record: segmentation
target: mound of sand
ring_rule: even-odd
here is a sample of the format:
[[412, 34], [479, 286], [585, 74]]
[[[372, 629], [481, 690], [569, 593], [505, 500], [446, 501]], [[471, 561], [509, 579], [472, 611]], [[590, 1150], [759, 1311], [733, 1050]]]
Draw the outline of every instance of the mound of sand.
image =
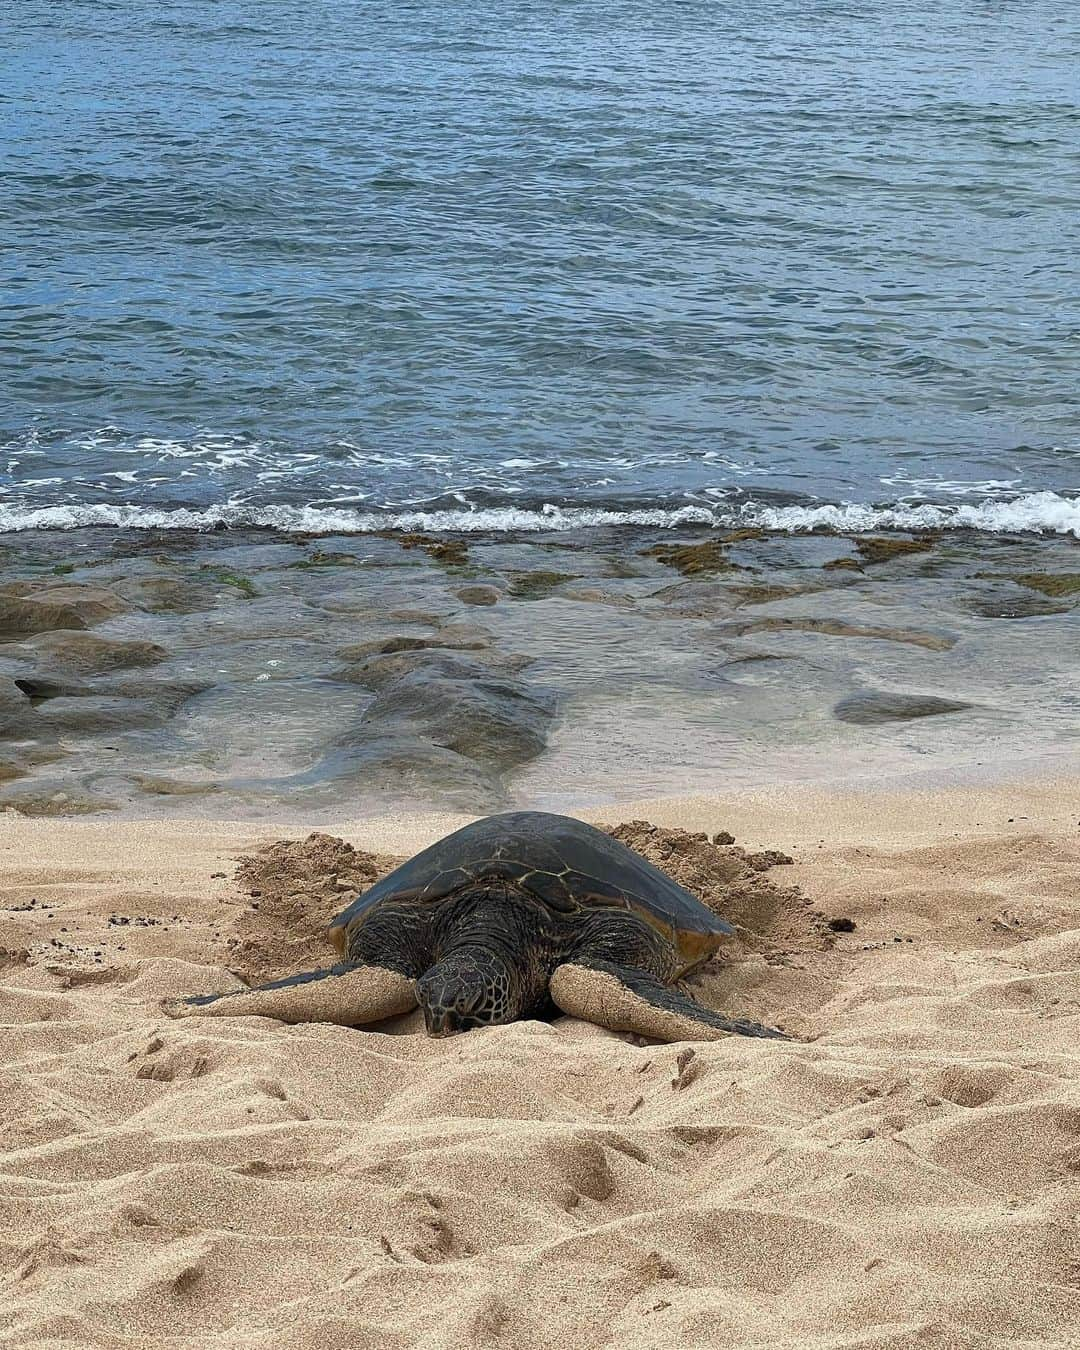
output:
[[[246, 1019], [166, 1021], [156, 1009], [163, 995], [228, 987], [230, 966], [258, 976], [319, 961], [319, 929], [352, 887], [366, 885], [394, 861], [322, 835], [260, 849], [231, 828], [6, 821], [0, 865], [0, 1217], [0, 1346], [204, 1349], [209, 1345], [305, 1350], [614, 1347], [789, 1347], [800, 1350], [928, 1350], [1075, 1346], [1080, 1316], [1080, 886], [1080, 847], [1072, 821], [1026, 834], [899, 844], [864, 837], [794, 850], [796, 863], [758, 872], [754, 854], [634, 823], [616, 831], [744, 926], [730, 959], [702, 976], [698, 996], [805, 1029], [812, 1041], [639, 1046], [572, 1019], [519, 1023], [440, 1042], [413, 1033], [407, 1018], [392, 1033]], [[230, 876], [240, 852], [243, 894]]]
[[262, 847], [254, 855], [242, 857], [236, 871], [237, 884], [251, 902], [237, 917], [228, 943], [230, 968], [247, 983], [258, 983], [297, 971], [317, 967], [340, 959], [326, 936], [331, 919], [379, 878], [398, 866], [402, 859], [368, 853], [336, 837], [317, 832], [301, 840], [282, 839]]

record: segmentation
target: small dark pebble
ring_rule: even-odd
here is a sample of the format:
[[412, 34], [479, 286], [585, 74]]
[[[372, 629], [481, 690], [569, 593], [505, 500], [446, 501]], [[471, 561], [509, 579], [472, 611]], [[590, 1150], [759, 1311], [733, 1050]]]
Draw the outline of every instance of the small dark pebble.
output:
[[849, 918], [842, 917], [829, 920], [828, 927], [835, 932], [853, 932], [856, 927], [855, 921]]
[[735, 837], [727, 831], [720, 831], [713, 836], [712, 842], [717, 846], [731, 845], [735, 843]]

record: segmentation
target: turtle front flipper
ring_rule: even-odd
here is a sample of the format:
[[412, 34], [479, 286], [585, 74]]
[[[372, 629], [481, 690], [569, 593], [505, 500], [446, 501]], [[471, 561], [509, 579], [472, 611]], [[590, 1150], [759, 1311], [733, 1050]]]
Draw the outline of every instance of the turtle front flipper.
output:
[[374, 1022], [409, 1011], [417, 1006], [414, 981], [400, 972], [377, 966], [343, 962], [328, 968], [305, 972], [263, 985], [228, 993], [163, 1000], [162, 1009], [169, 1017], [204, 1016], [265, 1016], [289, 1023], [324, 1022], [347, 1026]]
[[550, 978], [549, 989], [552, 1000], [565, 1013], [617, 1031], [628, 1032], [667, 1042], [682, 1040], [715, 1040], [727, 1035], [734, 1035], [789, 1040], [784, 1032], [750, 1021], [725, 1017], [706, 1008], [642, 970], [597, 959], [580, 958], [557, 967]]

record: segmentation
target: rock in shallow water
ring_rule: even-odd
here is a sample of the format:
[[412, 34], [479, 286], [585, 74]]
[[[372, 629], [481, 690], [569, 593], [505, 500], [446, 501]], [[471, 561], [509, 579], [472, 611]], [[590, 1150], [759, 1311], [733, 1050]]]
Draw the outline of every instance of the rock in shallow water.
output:
[[548, 697], [511, 680], [477, 679], [464, 680], [417, 670], [379, 694], [364, 716], [362, 726], [380, 734], [419, 738], [501, 771], [537, 756], [544, 748], [553, 710]]
[[31, 702], [27, 693], [12, 679], [5, 676], [0, 678], [0, 733], [9, 733], [22, 724], [31, 709]]
[[927, 695], [914, 695], [868, 691], [848, 696], [834, 705], [833, 714], [839, 721], [859, 725], [875, 725], [893, 721], [911, 720], [965, 710], [973, 706], [968, 703], [944, 699]]
[[482, 650], [490, 646], [490, 638], [482, 630], [448, 625], [435, 636], [398, 635], [350, 644], [338, 650], [338, 655], [347, 661], [358, 662], [373, 656], [403, 652], [425, 651], [431, 649], [454, 650]]
[[151, 666], [162, 661], [169, 655], [164, 648], [152, 642], [105, 637], [85, 632], [60, 631], [38, 636], [21, 647], [48, 669], [83, 675], [96, 675], [126, 668]]
[[978, 617], [1000, 619], [1020, 619], [1067, 613], [1070, 607], [1039, 595], [1014, 587], [1008, 590], [985, 592], [971, 596], [963, 602], [964, 608]]
[[[397, 799], [428, 802], [440, 806], [468, 811], [493, 810], [505, 804], [505, 794], [497, 777], [474, 760], [451, 749], [429, 743], [404, 733], [397, 735], [355, 737], [356, 744], [347, 745], [326, 757], [304, 781], [294, 780], [298, 786], [308, 786], [317, 792], [324, 786], [350, 781], [365, 792], [376, 792]], [[340, 800], [340, 787], [334, 787], [335, 797]]]
[[464, 680], [489, 678], [493, 675], [514, 675], [530, 663], [527, 657], [486, 653], [479, 657], [442, 649], [413, 649], [373, 655], [359, 664], [347, 667], [335, 674], [334, 678], [378, 691], [390, 686], [417, 670], [454, 679]]
[[501, 593], [495, 586], [484, 584], [478, 584], [460, 588], [455, 593], [456, 597], [465, 604], [477, 606], [491, 606], [496, 604], [501, 597]]
[[150, 612], [185, 614], [210, 609], [215, 605], [219, 588], [201, 578], [150, 575], [126, 577], [115, 584], [114, 591], [137, 607]]
[[52, 698], [43, 703], [35, 710], [33, 726], [39, 732], [92, 734], [106, 732], [121, 732], [130, 729], [161, 725], [168, 715], [157, 703], [144, 699], [90, 695], [70, 697], [64, 696]]
[[128, 610], [130, 605], [113, 591], [104, 587], [71, 583], [62, 584], [21, 581], [0, 588], [0, 630], [16, 633], [40, 633], [60, 629], [86, 629]]

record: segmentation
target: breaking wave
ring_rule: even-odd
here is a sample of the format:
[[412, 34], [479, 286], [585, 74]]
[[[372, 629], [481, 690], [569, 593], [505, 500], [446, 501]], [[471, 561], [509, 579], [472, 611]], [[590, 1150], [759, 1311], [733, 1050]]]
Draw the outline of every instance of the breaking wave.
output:
[[1045, 490], [1008, 499], [972, 503], [901, 503], [879, 506], [854, 504], [772, 505], [751, 501], [725, 507], [700, 505], [623, 507], [542, 505], [536, 508], [505, 506], [369, 511], [329, 506], [225, 504], [197, 508], [91, 503], [42, 507], [0, 503], [0, 531], [63, 530], [93, 527], [196, 531], [250, 528], [323, 535], [368, 533], [378, 530], [472, 533], [539, 532], [626, 526], [666, 528], [693, 524], [718, 527], [755, 525], [773, 531], [797, 533], [823, 528], [841, 531], [966, 529], [998, 533], [1032, 532], [1080, 535], [1080, 499]]

